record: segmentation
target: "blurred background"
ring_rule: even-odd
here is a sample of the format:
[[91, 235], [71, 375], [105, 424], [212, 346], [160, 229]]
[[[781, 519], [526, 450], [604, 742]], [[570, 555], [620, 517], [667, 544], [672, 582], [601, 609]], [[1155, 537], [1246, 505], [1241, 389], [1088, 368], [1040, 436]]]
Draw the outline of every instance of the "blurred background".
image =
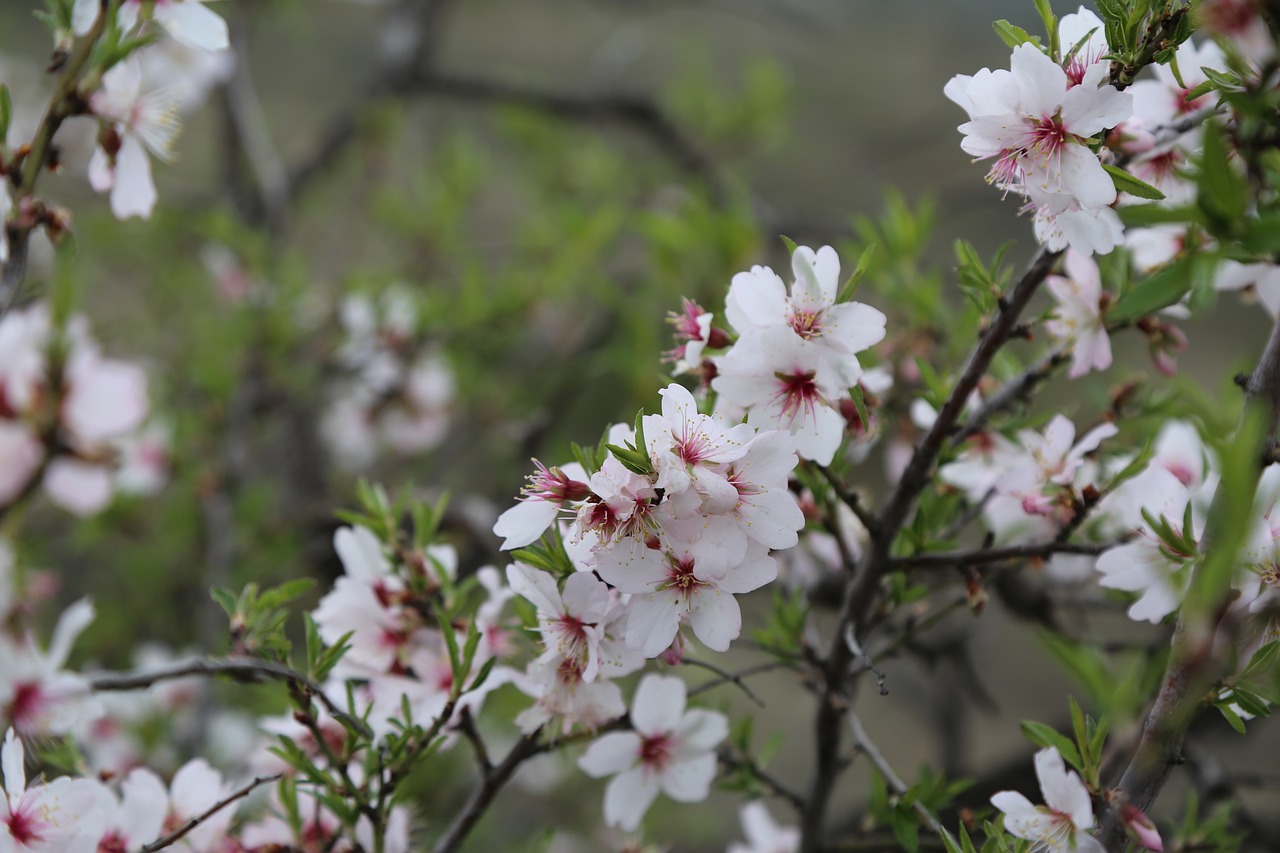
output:
[[[228, 0], [210, 5], [232, 23], [235, 65], [209, 70], [209, 93], [185, 115], [175, 163], [156, 165], [160, 201], [150, 221], [117, 222], [83, 179], [95, 127], [79, 118], [63, 130], [64, 173], [42, 185], [44, 195], [74, 211], [73, 244], [35, 271], [34, 287], [70, 286], [109, 352], [149, 366], [154, 404], [168, 429], [170, 481], [155, 497], [121, 500], [106, 514], [81, 523], [38, 503], [23, 520], [18, 548], [30, 562], [60, 571], [66, 597], [93, 594], [101, 612], [83, 647], [100, 664], [126, 667], [139, 641], [216, 653], [226, 648], [226, 623], [206, 589], [311, 575], [327, 583], [342, 570], [331, 550], [336, 508], [350, 506], [359, 475], [433, 499], [451, 495], [448, 529], [467, 571], [499, 559], [491, 522], [514, 498], [533, 456], [551, 464], [569, 461], [568, 442], [594, 443], [608, 423], [630, 420], [668, 380], [658, 356], [673, 345], [665, 318], [686, 295], [719, 312], [731, 274], [758, 263], [786, 267], [781, 233], [805, 245], [835, 244], [849, 271], [868, 244], [878, 245], [863, 298], [903, 322], [925, 320], [924, 343], [900, 343], [897, 352], [953, 368], [974, 339], [950, 324], [964, 306], [951, 278], [953, 240], [967, 239], [986, 257], [1011, 239], [1015, 265], [1034, 250], [1030, 223], [981, 180], [986, 170], [958, 149], [963, 112], [941, 94], [951, 75], [1007, 65], [1008, 51], [989, 24], [1002, 17], [1036, 32], [1040, 24], [1030, 1], [861, 3], [856, 0], [387, 0]], [[953, 776], [982, 776], [973, 804], [1003, 786], [1034, 793], [1029, 747], [1016, 728], [1023, 718], [1063, 725], [1066, 690], [1087, 696], [1055, 667], [1032, 627], [993, 602], [978, 623], [965, 612], [887, 668], [889, 696], [865, 696], [859, 711], [890, 760], [909, 778], [925, 761]], [[356, 453], [343, 426], [344, 382], [355, 365], [352, 293], [371, 311], [412, 318], [391, 349], [424, 370], [420, 433]], [[529, 834], [564, 826], [554, 849], [600, 850], [598, 789], [559, 757], [547, 757], [483, 824], [471, 849], [530, 849]], [[1264, 313], [1230, 298], [1190, 325], [1178, 392], [1228, 400], [1231, 374], [1251, 364], [1270, 324]], [[763, 711], [724, 687], [709, 698], [756, 714], [758, 739], [784, 731], [774, 771], [801, 791], [807, 783], [809, 704], [792, 677], [758, 679]], [[24, 1], [0, 6], [0, 78], [13, 88], [18, 117], [33, 121], [48, 93], [49, 36]], [[714, 850], [739, 834], [730, 796], [717, 794], [716, 809], [657, 807], [648, 822], [678, 850]], [[1155, 373], [1139, 340], [1117, 342], [1120, 368], [1090, 383], [1050, 384], [1047, 406], [1096, 414], [1113, 385]], [[420, 780], [427, 835], [465, 796], [462, 764]], [[859, 490], [874, 500], [884, 486], [883, 446], [914, 438], [908, 424], [859, 463]], [[844, 821], [859, 820], [866, 772], [853, 771], [834, 808]], [[1117, 610], [1084, 618], [1081, 631], [1133, 639]], [[900, 375], [884, 420], [906, 411], [914, 390]], [[1237, 737], [1218, 719], [1206, 749]], [[526, 701], [509, 688], [493, 700], [506, 711]], [[253, 692], [227, 689], [231, 702], [256, 702]], [[770, 599], [765, 591], [752, 609], [758, 623]], [[500, 712], [487, 725], [501, 738]], [[548, 801], [547, 784], [566, 781]]]

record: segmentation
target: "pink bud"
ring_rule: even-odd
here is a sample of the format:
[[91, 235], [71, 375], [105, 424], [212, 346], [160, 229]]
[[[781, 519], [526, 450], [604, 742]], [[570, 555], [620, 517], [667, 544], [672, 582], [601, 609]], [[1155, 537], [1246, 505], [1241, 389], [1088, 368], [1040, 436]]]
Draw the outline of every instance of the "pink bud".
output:
[[1126, 829], [1138, 844], [1144, 849], [1163, 853], [1163, 844], [1157, 828], [1146, 813], [1129, 803], [1125, 803], [1121, 806], [1120, 813], [1121, 820]]

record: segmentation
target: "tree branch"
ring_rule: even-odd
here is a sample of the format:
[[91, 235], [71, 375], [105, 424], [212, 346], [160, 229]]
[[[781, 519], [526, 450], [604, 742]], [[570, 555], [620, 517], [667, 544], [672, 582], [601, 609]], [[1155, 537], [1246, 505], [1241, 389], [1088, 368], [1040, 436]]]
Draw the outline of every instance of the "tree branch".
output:
[[194, 676], [224, 676], [243, 679], [263, 677], [299, 685], [310, 695], [315, 697], [331, 716], [372, 738], [372, 734], [362, 722], [350, 716], [331, 701], [320, 686], [306, 675], [281, 664], [257, 658], [228, 658], [217, 660], [200, 659], [178, 663], [156, 670], [121, 673], [104, 673], [88, 676], [90, 687], [94, 692], [118, 692], [144, 689], [161, 682]]
[[951, 440], [958, 445], [984, 428], [990, 418], [1011, 408], [1018, 403], [1026, 401], [1037, 386], [1048, 378], [1057, 367], [1069, 360], [1070, 350], [1061, 346], [1052, 350], [1021, 374], [1003, 385], [990, 396], [977, 411], [972, 414]]
[[[870, 738], [857, 715], [851, 712], [848, 716], [848, 722], [852, 735], [854, 747], [868, 758], [884, 778], [889, 786], [900, 796], [904, 796], [910, 788], [895, 771], [875, 744]], [[928, 828], [941, 838], [950, 839], [950, 835], [937, 818], [917, 797], [912, 804], [913, 809]]]
[[999, 311], [988, 326], [927, 435], [917, 448], [879, 518], [881, 536], [872, 540], [857, 575], [846, 584], [839, 621], [830, 646], [815, 724], [816, 765], [802, 825], [801, 853], [816, 853], [822, 846], [827, 808], [839, 768], [839, 748], [842, 727], [841, 719], [849, 707], [844, 685], [853, 653], [844, 636], [851, 628], [856, 636], [865, 633], [868, 618], [884, 575], [892, 565], [890, 550], [897, 535], [910, 514], [920, 493], [927, 487], [940, 454], [972, 391], [976, 388], [993, 359], [1017, 328], [1019, 318], [1057, 261], [1061, 253], [1040, 248], [1006, 299], [1001, 301]]

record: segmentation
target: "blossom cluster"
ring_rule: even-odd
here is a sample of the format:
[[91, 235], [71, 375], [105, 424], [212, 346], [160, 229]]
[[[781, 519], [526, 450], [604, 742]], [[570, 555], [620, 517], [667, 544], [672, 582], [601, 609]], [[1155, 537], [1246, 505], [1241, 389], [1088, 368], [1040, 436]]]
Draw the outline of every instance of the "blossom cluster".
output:
[[86, 319], [77, 316], [58, 323], [46, 305], [39, 304], [10, 312], [0, 322], [0, 476], [0, 506], [8, 506], [40, 484], [53, 502], [81, 516], [96, 513], [107, 505], [116, 491], [152, 492], [162, 484], [167, 463], [163, 434], [144, 426], [150, 407], [145, 373], [138, 365], [105, 356], [89, 331]]
[[338, 465], [351, 470], [366, 469], [384, 448], [402, 456], [433, 449], [445, 439], [450, 421], [449, 408], [455, 394], [453, 374], [445, 360], [422, 341], [418, 306], [411, 291], [403, 284], [385, 288], [377, 301], [363, 294], [348, 294], [341, 304], [339, 316], [345, 336], [335, 359], [341, 375], [334, 387], [321, 430]]

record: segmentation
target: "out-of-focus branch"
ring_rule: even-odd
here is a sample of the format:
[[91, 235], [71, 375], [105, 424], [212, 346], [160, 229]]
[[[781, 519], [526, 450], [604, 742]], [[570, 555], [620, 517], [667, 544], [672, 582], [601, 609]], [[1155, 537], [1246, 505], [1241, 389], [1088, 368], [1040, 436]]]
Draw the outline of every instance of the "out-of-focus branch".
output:
[[[247, 5], [241, 1], [230, 8], [229, 25], [231, 46], [235, 56], [235, 66], [232, 75], [220, 89], [220, 98], [231, 144], [228, 153], [228, 184], [233, 190], [234, 200], [242, 218], [264, 224], [269, 232], [276, 233], [283, 227], [287, 218], [289, 199], [288, 172], [270, 137], [265, 114], [252, 75], [247, 33]], [[242, 189], [244, 168], [252, 178], [253, 198]]]
[[270, 776], [257, 777], [247, 784], [215, 803], [203, 813], [189, 820], [172, 832], [141, 848], [141, 853], [153, 853], [174, 844], [219, 812], [246, 797], [258, 787], [278, 781], [284, 776], [281, 772]]
[[578, 94], [540, 90], [513, 83], [458, 76], [427, 70], [410, 81], [413, 93], [483, 104], [499, 104], [526, 108], [570, 122], [614, 122], [631, 128], [650, 140], [680, 170], [704, 184], [714, 201], [723, 202], [727, 193], [717, 165], [690, 139], [664, 110], [648, 97], [626, 93]]
[[737, 756], [730, 747], [722, 747], [716, 755], [720, 764], [731, 771], [746, 771], [766, 788], [770, 794], [784, 800], [798, 812], [803, 811], [804, 799], [799, 794], [763, 769], [748, 756]]
[[[1148, 811], [1181, 758], [1182, 743], [1194, 718], [1204, 706], [1204, 697], [1216, 680], [1227, 673], [1227, 650], [1233, 643], [1231, 617], [1223, 619], [1222, 608], [1212, 611], [1210, 630], [1190, 623], [1204, 621], [1204, 614], [1190, 621], [1185, 610], [1179, 614], [1172, 641], [1172, 653], [1159, 691], [1144, 724], [1139, 744], [1114, 793], [1118, 800]], [[1265, 413], [1263, 439], [1255, 457], [1260, 460], [1276, 450], [1275, 432], [1280, 419], [1280, 324], [1278, 320], [1253, 373], [1245, 383], [1246, 401], [1242, 424], [1259, 410]], [[1125, 833], [1113, 809], [1104, 823], [1101, 835], [1103, 843], [1110, 850], [1120, 845]], [[1222, 515], [1225, 491], [1220, 487], [1209, 512], [1210, 523], [1203, 540], [1211, 540], [1214, 534], [1214, 521]], [[1193, 570], [1190, 586], [1194, 590], [1205, 564], [1202, 560]], [[1257, 467], [1255, 477], [1261, 477], [1261, 465]]]
[[304, 674], [281, 664], [257, 658], [199, 659], [177, 663], [160, 669], [123, 673], [102, 673], [89, 677], [90, 686], [96, 692], [119, 692], [145, 689], [158, 683], [194, 676], [224, 676], [236, 678], [268, 678], [300, 686], [308, 694], [316, 698], [332, 716], [371, 736], [366, 726], [346, 713], [328, 698], [321, 686]]
[[[389, 11], [383, 27], [379, 55], [383, 61], [366, 85], [358, 103], [375, 104], [388, 97], [406, 95], [414, 86], [414, 81], [431, 65], [441, 26], [451, 0], [400, 0]], [[358, 137], [362, 117], [361, 110], [348, 108], [339, 113], [319, 135], [310, 153], [288, 169], [286, 185], [288, 198], [294, 199], [328, 168]]]

